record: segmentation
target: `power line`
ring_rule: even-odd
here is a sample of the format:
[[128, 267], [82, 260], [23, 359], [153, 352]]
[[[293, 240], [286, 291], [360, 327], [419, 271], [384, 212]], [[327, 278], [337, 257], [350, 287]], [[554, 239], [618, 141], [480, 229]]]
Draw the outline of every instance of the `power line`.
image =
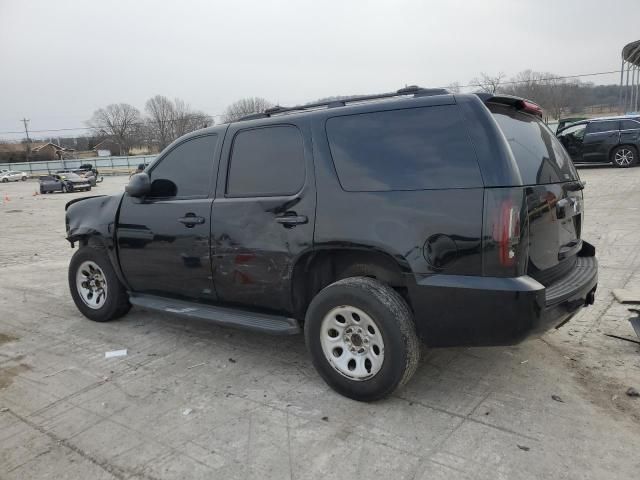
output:
[[[520, 80], [500, 82], [499, 85], [509, 85], [522, 83], [537, 82], [544, 82], [552, 80], [568, 79], [575, 78], [595, 76], [610, 74], [618, 74], [621, 70], [614, 70], [612, 71], [600, 72], [584, 74], [569, 75], [563, 76], [554, 76], [535, 79]], [[458, 87], [463, 88], [478, 87], [478, 84], [470, 84], [468, 85], [462, 85]]]
[[[553, 80], [557, 80], [577, 78], [598, 76], [610, 74], [619, 73], [619, 70], [613, 70], [611, 71], [597, 72], [591, 73], [549, 77], [531, 80], [517, 80], [500, 82], [500, 85], [510, 85], [522, 83], [528, 83], [533, 81], [538, 82], [543, 82]], [[83, 127], [66, 128], [54, 129], [31, 130], [31, 133], [43, 133], [68, 131], [89, 130], [99, 130], [95, 127], [88, 127]], [[0, 131], [0, 135], [15, 134], [20, 134], [24, 132], [20, 131]], [[478, 84], [470, 84], [466, 85], [460, 85], [459, 88], [465, 88], [478, 87]], [[225, 114], [214, 114], [207, 116], [211, 117], [223, 117]], [[183, 119], [168, 120], [168, 122], [184, 121]], [[144, 125], [146, 122], [137, 122], [132, 125]], [[448, 87], [440, 87], [444, 89]]]

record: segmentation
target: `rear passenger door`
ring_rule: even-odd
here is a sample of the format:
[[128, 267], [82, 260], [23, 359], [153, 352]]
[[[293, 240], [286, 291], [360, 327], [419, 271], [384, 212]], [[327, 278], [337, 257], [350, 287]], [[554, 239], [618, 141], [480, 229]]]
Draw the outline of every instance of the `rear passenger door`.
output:
[[598, 121], [590, 122], [587, 127], [583, 143], [583, 160], [586, 162], [608, 162], [611, 149], [615, 147], [619, 141], [619, 120], [609, 120], [607, 121]]
[[250, 127], [242, 122], [230, 126], [225, 139], [212, 215], [211, 234], [214, 282], [220, 302], [292, 313], [293, 309], [291, 302], [290, 288], [293, 266], [300, 255], [312, 248], [316, 198], [311, 147], [310, 133], [306, 122], [286, 122]]
[[621, 120], [620, 140], [619, 144], [630, 144], [638, 146], [640, 142], [640, 122], [630, 119]]

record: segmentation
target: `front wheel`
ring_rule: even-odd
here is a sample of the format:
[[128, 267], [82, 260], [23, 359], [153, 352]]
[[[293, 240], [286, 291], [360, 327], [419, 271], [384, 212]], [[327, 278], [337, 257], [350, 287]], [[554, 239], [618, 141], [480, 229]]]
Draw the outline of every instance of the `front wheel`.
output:
[[25, 177], [24, 175], [21, 179], [22, 181], [26, 181], [27, 179], [26, 175]]
[[3, 178], [2, 181], [2, 183], [7, 183], [8, 181], [8, 179], [7, 178]]
[[638, 162], [638, 154], [636, 149], [632, 146], [623, 145], [615, 148], [612, 152], [611, 156], [613, 165], [619, 168], [627, 168], [634, 165]]
[[86, 246], [80, 248], [73, 256], [69, 265], [68, 278], [69, 286], [72, 297], [78, 309], [85, 317], [98, 322], [113, 320], [126, 314], [131, 307], [126, 290], [119, 280], [105, 251], [101, 249]]
[[335, 390], [341, 394], [359, 401], [373, 401], [387, 396], [410, 379], [418, 365], [420, 349], [411, 312], [406, 302], [395, 290], [376, 280], [366, 277], [352, 277], [335, 282], [318, 293], [309, 306], [305, 320], [305, 339], [315, 367], [324, 380]]

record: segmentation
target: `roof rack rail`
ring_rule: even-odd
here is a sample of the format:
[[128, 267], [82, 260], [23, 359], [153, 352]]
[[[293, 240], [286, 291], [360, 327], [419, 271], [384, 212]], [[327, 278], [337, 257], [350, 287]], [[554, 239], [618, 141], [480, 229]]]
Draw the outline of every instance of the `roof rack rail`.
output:
[[240, 118], [238, 121], [243, 121], [270, 117], [279, 114], [297, 111], [304, 111], [323, 107], [328, 108], [333, 108], [345, 106], [350, 103], [363, 102], [400, 96], [411, 95], [415, 97], [419, 97], [435, 95], [449, 94], [449, 90], [442, 88], [422, 88], [415, 85], [410, 85], [393, 92], [370, 95], [353, 96], [340, 99], [294, 106], [295, 107], [285, 107], [277, 105], [273, 107], [266, 109], [261, 113], [251, 114]]

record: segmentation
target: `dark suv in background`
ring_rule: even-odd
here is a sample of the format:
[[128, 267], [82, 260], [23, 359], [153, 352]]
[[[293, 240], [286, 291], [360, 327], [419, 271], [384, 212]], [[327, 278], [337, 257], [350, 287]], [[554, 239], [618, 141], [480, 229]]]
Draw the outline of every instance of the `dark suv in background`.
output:
[[637, 164], [640, 144], [640, 117], [609, 117], [582, 121], [574, 123], [560, 130], [556, 134], [569, 153], [574, 163], [611, 163], [617, 167], [626, 168]]
[[314, 363], [321, 376], [336, 390], [358, 400], [383, 398], [410, 378], [418, 364], [421, 340], [430, 346], [509, 345], [569, 320], [580, 308], [593, 302], [598, 278], [594, 247], [582, 240], [583, 186], [566, 151], [542, 121], [539, 106], [515, 97], [463, 94], [412, 87], [388, 94], [354, 98], [293, 108], [275, 108], [239, 121], [193, 132], [172, 143], [145, 172], [132, 176], [124, 194], [72, 200], [66, 207], [67, 240], [81, 245], [69, 264], [69, 288], [79, 311], [92, 320], [107, 321], [125, 314], [132, 305], [272, 334], [304, 333]]

